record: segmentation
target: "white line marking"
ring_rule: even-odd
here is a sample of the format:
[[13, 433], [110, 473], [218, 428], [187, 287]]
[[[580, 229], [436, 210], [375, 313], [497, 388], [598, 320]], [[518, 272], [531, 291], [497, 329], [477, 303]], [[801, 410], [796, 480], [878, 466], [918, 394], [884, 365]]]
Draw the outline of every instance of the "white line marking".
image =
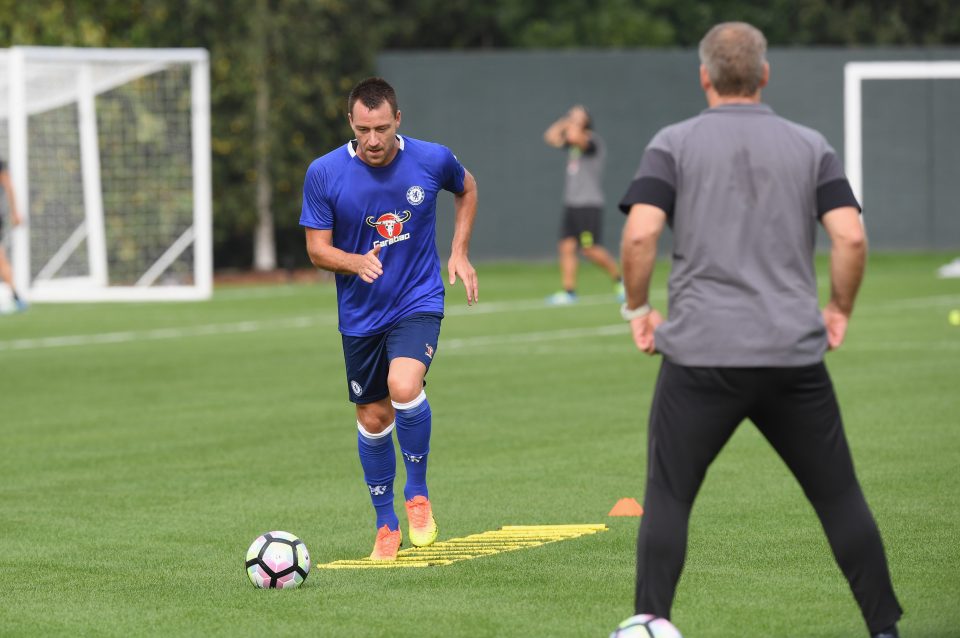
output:
[[[98, 345], [180, 338], [245, 333], [269, 330], [306, 328], [321, 325], [337, 324], [336, 313], [321, 314], [272, 320], [246, 321], [242, 322], [116, 332], [17, 339], [0, 341], [0, 351], [29, 350], [62, 347]], [[463, 305], [449, 307], [444, 311], [447, 317], [513, 312], [526, 312], [540, 310], [556, 311], [568, 308], [609, 304], [613, 313], [616, 306], [611, 295], [582, 296], [575, 306], [550, 306], [542, 299], [487, 303], [470, 307]], [[450, 346], [444, 341], [444, 347]]]
[[927, 351], [934, 350], [938, 352], [946, 350], [960, 350], [960, 336], [956, 341], [952, 341], [910, 342], [868, 342], [870, 341], [861, 342], [853, 341], [845, 343], [841, 347], [838, 352], [842, 352], [845, 350], [868, 351], [890, 351], [892, 350], [910, 352], [911, 351]]
[[[908, 298], [877, 302], [872, 304], [868, 302], [861, 304], [873, 311], [886, 311], [919, 308], [942, 307], [953, 307], [960, 306], [960, 295], [941, 295], [922, 297]], [[855, 321], [858, 312], [854, 312], [853, 316]]]
[[[0, 352], [125, 343], [193, 337], [238, 334], [272, 330], [296, 329], [335, 325], [337, 320], [335, 312], [276, 319], [116, 332], [0, 340]], [[442, 341], [443, 350], [460, 350], [498, 345], [522, 345], [582, 338], [629, 335], [628, 326], [624, 323], [601, 326], [469, 337]], [[577, 304], [566, 306], [549, 306], [543, 298], [486, 303], [470, 307], [461, 304], [446, 308], [446, 317], [516, 312], [547, 311], [556, 312], [584, 306], [611, 305], [611, 317], [615, 312], [615, 303], [610, 295], [581, 296]], [[960, 295], [938, 295], [862, 305], [868, 311], [960, 305]], [[957, 342], [948, 340], [929, 343], [893, 344], [849, 344], [848, 349], [876, 349], [919, 350], [932, 348], [953, 350], [959, 347]], [[653, 295], [654, 300], [662, 300], [662, 295]]]
[[175, 328], [166, 328], [138, 331], [127, 331], [82, 335], [73, 335], [0, 341], [0, 351], [11, 350], [26, 350], [61, 347], [112, 344], [202, 336], [210, 336], [245, 333], [275, 329], [289, 329], [304, 328], [322, 324], [336, 324], [336, 317], [329, 315], [319, 315], [260, 321], [248, 321], [225, 324], [212, 324]]
[[629, 336], [629, 328], [625, 322], [619, 324], [571, 329], [562, 329], [546, 331], [517, 333], [450, 339], [441, 342], [440, 348], [444, 350], [450, 349], [455, 350], [476, 347], [487, 347], [493, 345], [528, 344], [547, 341], [574, 339], [585, 337], [620, 336]]
[[610, 305], [612, 316], [618, 316], [619, 304], [612, 295], [595, 295], [579, 297], [576, 303], [568, 305], [550, 305], [543, 299], [535, 299], [505, 302], [481, 303], [470, 307], [460, 304], [451, 306], [452, 295], [448, 294], [448, 306], [445, 311], [445, 316], [455, 316], [509, 312], [542, 310], [554, 312], [584, 306]]

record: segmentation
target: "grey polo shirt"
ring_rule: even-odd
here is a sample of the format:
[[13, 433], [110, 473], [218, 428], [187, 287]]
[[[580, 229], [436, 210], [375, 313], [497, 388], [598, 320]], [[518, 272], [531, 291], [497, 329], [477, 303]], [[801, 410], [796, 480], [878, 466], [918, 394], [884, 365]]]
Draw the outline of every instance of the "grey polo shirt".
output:
[[595, 133], [591, 133], [591, 140], [587, 149], [582, 151], [579, 147], [572, 145], [567, 145], [568, 158], [567, 162], [563, 201], [566, 207], [593, 207], [600, 208], [604, 207], [603, 174], [606, 157], [606, 149], [604, 141]]
[[859, 206], [846, 179], [838, 156], [820, 133], [777, 116], [766, 104], [737, 104], [706, 109], [698, 116], [661, 129], [646, 148], [636, 175], [619, 207], [626, 213], [636, 203], [651, 204], [665, 211], [674, 236], [674, 252], [669, 284], [668, 320], [654, 333], [658, 351], [675, 363], [688, 366], [735, 367], [796, 367], [820, 362], [827, 348], [826, 333], [819, 307], [813, 261], [817, 224], [823, 214], [842, 206]]

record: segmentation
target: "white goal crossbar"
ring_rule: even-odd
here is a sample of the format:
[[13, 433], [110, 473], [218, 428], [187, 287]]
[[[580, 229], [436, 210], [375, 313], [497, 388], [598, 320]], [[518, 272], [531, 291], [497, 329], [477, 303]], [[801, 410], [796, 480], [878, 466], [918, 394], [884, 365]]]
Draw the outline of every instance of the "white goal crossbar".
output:
[[894, 62], [855, 62], [847, 63], [844, 68], [844, 154], [846, 175], [855, 194], [863, 207], [863, 171], [862, 86], [863, 80], [960, 79], [960, 61], [918, 61], [914, 62], [896, 61]]
[[205, 49], [110, 49], [55, 47], [14, 47], [0, 51], [0, 126], [6, 136], [9, 171], [24, 224], [12, 233], [12, 256], [17, 287], [32, 301], [131, 301], [207, 299], [212, 293], [212, 212], [209, 59]]

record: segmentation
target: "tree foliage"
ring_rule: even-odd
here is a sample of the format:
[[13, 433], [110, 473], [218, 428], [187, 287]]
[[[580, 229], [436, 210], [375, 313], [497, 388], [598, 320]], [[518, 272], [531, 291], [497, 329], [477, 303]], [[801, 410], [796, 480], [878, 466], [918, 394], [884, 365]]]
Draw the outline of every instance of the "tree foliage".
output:
[[960, 43], [960, 5], [954, 0], [517, 0], [490, 0], [481, 3], [470, 0], [398, 0], [384, 44], [392, 48], [609, 47], [694, 46], [710, 26], [720, 21], [745, 20], [763, 29], [772, 46], [821, 45], [939, 45]]
[[[287, 255], [303, 262], [302, 234], [297, 226], [302, 179], [309, 161], [344, 141], [350, 134], [345, 118], [345, 95], [356, 81], [373, 72], [376, 52], [382, 48], [439, 49], [613, 47], [692, 47], [712, 24], [726, 20], [747, 20], [763, 30], [772, 46], [960, 45], [960, 2], [945, 0], [485, 0], [266, 0], [269, 20], [257, 19], [256, 0], [55, 0], [28, 3], [0, 0], [0, 45], [147, 47], [204, 47], [210, 50], [216, 266], [250, 266], [256, 215], [257, 165], [269, 172], [271, 204], [276, 221], [281, 265]], [[269, 94], [268, 141], [257, 146], [255, 81], [265, 71]], [[265, 152], [270, 162], [258, 162]]]

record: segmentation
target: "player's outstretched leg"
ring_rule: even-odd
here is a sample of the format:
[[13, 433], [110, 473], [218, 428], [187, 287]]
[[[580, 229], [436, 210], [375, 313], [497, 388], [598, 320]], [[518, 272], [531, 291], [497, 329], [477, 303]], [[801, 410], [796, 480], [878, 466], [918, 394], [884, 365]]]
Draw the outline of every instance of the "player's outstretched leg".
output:
[[404, 490], [409, 527], [409, 537], [413, 545], [420, 547], [432, 544], [438, 536], [438, 528], [432, 513], [426, 480], [427, 464], [432, 423], [432, 414], [424, 390], [413, 401], [406, 403], [392, 402], [396, 416], [397, 437], [404, 460], [407, 478]]
[[623, 302], [625, 299], [625, 290], [624, 286], [617, 262], [612, 256], [603, 246], [596, 244], [582, 246], [582, 253], [592, 262], [604, 270], [612, 278], [614, 293], [618, 301]]
[[549, 305], [569, 305], [577, 302], [576, 287], [578, 264], [577, 248], [578, 244], [576, 237], [568, 236], [560, 240], [558, 244], [558, 253], [563, 289], [546, 298]]
[[[0, 244], [0, 280], [7, 284], [11, 291], [14, 304], [14, 312], [23, 312], [28, 308], [28, 304], [18, 293], [14, 285], [13, 275], [11, 267], [4, 248]], [[0, 233], [1, 238], [3, 233]]]
[[376, 514], [377, 538], [370, 558], [376, 560], [394, 560], [401, 544], [401, 533], [399, 527], [399, 521], [393, 507], [393, 485], [396, 472], [396, 458], [391, 434], [394, 428], [393, 423], [380, 433], [373, 434], [364, 429], [363, 425], [358, 420], [358, 451], [365, 479]]

